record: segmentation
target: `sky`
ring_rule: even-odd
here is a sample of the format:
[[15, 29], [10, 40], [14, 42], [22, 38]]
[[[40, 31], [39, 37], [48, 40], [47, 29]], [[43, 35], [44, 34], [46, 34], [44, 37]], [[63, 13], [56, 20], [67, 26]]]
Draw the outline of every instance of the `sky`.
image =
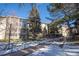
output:
[[[24, 19], [28, 19], [30, 11], [31, 11], [31, 5], [29, 4], [24, 4], [24, 6], [18, 6], [21, 4], [17, 3], [19, 4], [0, 4], [0, 10], [2, 13], [1, 15], [4, 16], [8, 16], [6, 15], [11, 16], [15, 16], [15, 15], [19, 17]], [[45, 18], [48, 17], [49, 17], [49, 12], [47, 10], [47, 5], [49, 4], [43, 3], [45, 4], [41, 3], [43, 4], [37, 4], [37, 6], [36, 6], [39, 12], [42, 24], [43, 23], [50, 23], [51, 21]], [[5, 13], [4, 11], [5, 9]], [[2, 12], [2, 11], [3, 11], [4, 12]]]

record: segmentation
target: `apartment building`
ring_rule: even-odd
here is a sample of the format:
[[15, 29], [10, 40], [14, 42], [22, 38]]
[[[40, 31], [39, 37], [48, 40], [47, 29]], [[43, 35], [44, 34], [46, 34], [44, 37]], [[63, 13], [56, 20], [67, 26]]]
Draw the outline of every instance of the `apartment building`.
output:
[[6, 39], [10, 39], [8, 38], [13, 39], [19, 39], [20, 38], [20, 34], [19, 36], [21, 28], [20, 23], [20, 18], [13, 16], [0, 16], [0, 40]]

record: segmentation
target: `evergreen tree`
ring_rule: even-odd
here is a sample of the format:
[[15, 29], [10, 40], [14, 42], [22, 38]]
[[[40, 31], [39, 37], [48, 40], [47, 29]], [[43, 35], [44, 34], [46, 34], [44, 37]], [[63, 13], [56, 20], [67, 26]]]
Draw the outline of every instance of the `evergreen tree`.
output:
[[40, 19], [39, 13], [36, 7], [36, 4], [32, 4], [32, 9], [29, 16], [29, 21], [31, 24], [31, 28], [32, 32], [37, 33], [39, 33], [41, 31], [40, 24], [41, 24]]

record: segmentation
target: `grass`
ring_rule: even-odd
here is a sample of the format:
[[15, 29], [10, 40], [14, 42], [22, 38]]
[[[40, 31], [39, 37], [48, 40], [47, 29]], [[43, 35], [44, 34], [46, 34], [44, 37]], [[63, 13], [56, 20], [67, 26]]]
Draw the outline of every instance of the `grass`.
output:
[[[19, 42], [21, 40], [17, 39], [11, 39], [10, 42]], [[0, 42], [9, 42], [9, 39], [0, 39]]]

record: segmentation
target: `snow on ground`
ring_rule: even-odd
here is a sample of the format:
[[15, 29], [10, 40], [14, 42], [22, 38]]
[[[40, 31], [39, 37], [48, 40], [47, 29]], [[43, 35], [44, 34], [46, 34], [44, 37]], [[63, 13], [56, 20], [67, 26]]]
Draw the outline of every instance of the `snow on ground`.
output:
[[0, 43], [0, 55], [3, 55], [8, 53], [15, 52], [19, 50], [21, 50], [25, 48], [27, 48], [31, 46], [35, 46], [39, 44], [40, 43], [35, 42], [31, 41], [33, 42], [25, 42], [27, 43], [22, 42], [17, 44], [11, 44], [10, 48], [11, 47], [12, 48], [8, 49], [4, 47], [8, 47], [8, 45], [4, 43]]
[[[42, 48], [31, 54], [29, 55], [32, 56], [79, 56], [79, 46], [72, 43], [66, 42], [63, 47], [64, 48], [60, 48], [59, 45], [64, 43], [62, 42], [53, 42], [49, 41], [51, 42], [46, 42], [46, 45], [47, 44], [51, 44], [49, 45], [44, 48]], [[45, 43], [45, 42], [41, 42], [44, 43]]]
[[49, 45], [44, 48], [42, 48], [31, 54], [29, 55], [32, 56], [65, 56], [65, 54], [62, 49], [61, 50], [58, 46], [54, 45]]
[[70, 45], [64, 45], [64, 48], [63, 49], [65, 54], [69, 56], [79, 56], [79, 46], [77, 44], [76, 46]]
[[32, 56], [79, 56], [79, 46], [78, 45], [74, 45], [73, 43], [66, 42], [63, 48], [60, 48], [59, 45], [64, 43], [62, 42], [53, 42], [49, 40], [43, 40], [41, 41], [36, 41], [24, 42], [26, 43], [22, 42], [17, 44], [13, 44], [12, 47], [13, 48], [2, 50], [1, 49], [2, 49], [8, 44], [6, 43], [2, 43], [1, 41], [0, 45], [0, 55], [3, 55], [8, 53], [17, 51], [22, 49], [27, 48], [31, 46], [36, 46], [40, 44], [44, 44], [47, 45], [43, 48], [41, 48], [29, 55]]

